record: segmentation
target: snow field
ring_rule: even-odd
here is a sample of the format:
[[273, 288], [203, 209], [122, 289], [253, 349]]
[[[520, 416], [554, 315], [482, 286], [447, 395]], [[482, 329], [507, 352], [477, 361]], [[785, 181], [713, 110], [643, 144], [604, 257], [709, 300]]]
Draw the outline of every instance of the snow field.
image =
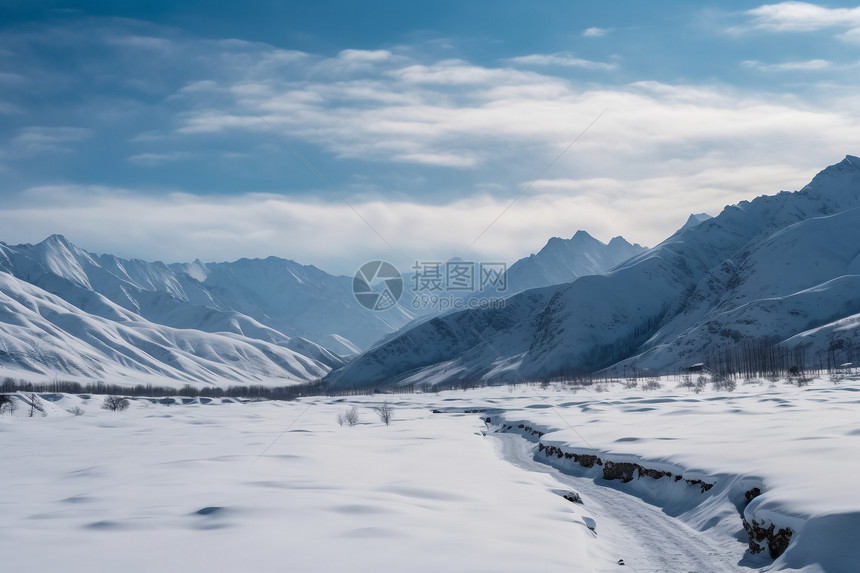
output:
[[[665, 378], [661, 389], [647, 391], [610, 384], [585, 389], [564, 385], [498, 387], [424, 394], [305, 399], [294, 402], [195, 401], [168, 406], [135, 399], [125, 413], [100, 410], [102, 398], [61, 395], [42, 401], [48, 416], [30, 418], [23, 402], [14, 416], [0, 416], [4, 463], [0, 467], [0, 548], [14, 570], [112, 571], [119, 562], [125, 571], [184, 570], [190, 558], [202, 569], [278, 571], [617, 571], [620, 557], [635, 571], [660, 571], [674, 563], [677, 571], [796, 570], [809, 572], [854, 571], [860, 556], [855, 540], [860, 529], [860, 494], [857, 490], [860, 382], [816, 380], [802, 388], [783, 382], [739, 385], [735, 392], [692, 392]], [[674, 474], [657, 480], [644, 475], [627, 483], [603, 480], [602, 469], [539, 452], [537, 444]], [[748, 521], [793, 530], [789, 549], [773, 563], [765, 554], [747, 555], [741, 513]], [[357, 405], [362, 418], [356, 427], [338, 426], [337, 413]], [[372, 410], [385, 399], [395, 407], [393, 425], [385, 427]], [[747, 504], [743, 494], [757, 488], [763, 493]], [[86, 410], [82, 417], [65, 412], [74, 405]], [[562, 498], [580, 492], [583, 505]], [[689, 479], [714, 485], [707, 491]]]
[[[189, 571], [387, 571], [563, 571], [592, 562], [608, 563], [575, 506], [552, 492], [553, 480], [518, 468], [499, 458], [493, 445], [481, 433], [484, 425], [476, 415], [439, 416], [407, 401], [395, 404], [395, 422], [389, 427], [382, 425], [368, 406], [360, 405], [361, 421], [356, 427], [337, 426], [336, 414], [349, 403], [326, 399], [287, 403], [265, 402], [165, 406], [136, 399], [125, 413], [100, 410], [101, 397], [84, 400], [65, 395], [45, 417], [28, 418], [22, 403], [14, 418], [0, 417], [4, 464], [0, 465], [0, 546], [7, 571]], [[58, 415], [74, 405], [86, 409], [84, 416]]]

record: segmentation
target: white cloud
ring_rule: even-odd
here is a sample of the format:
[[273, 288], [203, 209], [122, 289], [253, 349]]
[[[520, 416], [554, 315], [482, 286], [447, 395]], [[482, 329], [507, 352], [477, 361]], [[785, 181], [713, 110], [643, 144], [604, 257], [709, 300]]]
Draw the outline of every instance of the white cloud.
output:
[[553, 54], [535, 54], [513, 58], [509, 60], [513, 63], [522, 65], [545, 66], [555, 66], [574, 67], [592, 70], [599, 70], [610, 71], [618, 68], [617, 64], [600, 62], [579, 58], [567, 53], [555, 53]]
[[27, 156], [47, 152], [66, 151], [70, 149], [69, 144], [84, 140], [92, 136], [94, 132], [90, 128], [70, 127], [59, 127], [31, 126], [20, 129], [10, 143], [8, 150], [13, 155]]
[[752, 19], [751, 24], [753, 28], [777, 32], [810, 32], [833, 28], [848, 29], [844, 33], [837, 35], [837, 38], [851, 42], [857, 41], [860, 36], [860, 7], [852, 8], [829, 8], [806, 2], [792, 2], [764, 5], [746, 12]]
[[758, 28], [776, 31], [815, 31], [830, 27], [860, 27], [860, 8], [828, 8], [805, 2], [783, 2], [776, 4], [764, 5], [746, 12], [753, 18], [752, 25]]
[[532, 80], [536, 79], [535, 75], [527, 72], [501, 68], [490, 68], [470, 64], [462, 60], [444, 60], [432, 65], [412, 64], [392, 71], [388, 74], [407, 84], [445, 85], [450, 86], [464, 86], [517, 81]]
[[[668, 158], [690, 158], [702, 153], [745, 164], [768, 162], [791, 156], [807, 165], [814, 165], [804, 142], [823, 139], [823, 145], [815, 147], [821, 163], [853, 151], [860, 119], [851, 106], [812, 105], [789, 95], [763, 93], [755, 96], [716, 86], [690, 86], [643, 82], [612, 88], [583, 87], [549, 75], [506, 68], [489, 68], [458, 61], [446, 61], [431, 65], [404, 64], [369, 78], [288, 83], [273, 79], [251, 86], [241, 82], [226, 84], [215, 100], [204, 92], [189, 100], [189, 109], [178, 116], [177, 134], [188, 136], [236, 131], [261, 132], [272, 138], [266, 121], [290, 140], [310, 140], [337, 156], [384, 162], [400, 162], [462, 168], [495, 165], [529, 165], [533, 174], [603, 110], [608, 113], [570, 154], [589, 159], [580, 167], [593, 171], [613, 160], [623, 165], [625, 173], [667, 164]], [[778, 71], [823, 69], [828, 65], [824, 60], [768, 65], [753, 61], [745, 65]], [[577, 164], [570, 157], [565, 168]], [[221, 101], [225, 93], [233, 99]]]
[[142, 153], [133, 155], [128, 157], [129, 162], [145, 166], [156, 166], [172, 162], [188, 159], [193, 155], [186, 152], [171, 152], [169, 153]]
[[740, 63], [744, 67], [769, 72], [818, 71], [830, 70], [834, 67], [833, 63], [827, 60], [817, 59], [811, 60], [786, 62], [774, 64], [767, 64], [754, 60], [747, 60]]
[[611, 30], [607, 28], [593, 27], [589, 27], [583, 31], [583, 37], [602, 37], [608, 34]]
[[[468, 251], [468, 246], [500, 213], [510, 199], [483, 194], [438, 204], [368, 198], [351, 204], [374, 229], [369, 228], [346, 203], [268, 194], [208, 197], [177, 193], [154, 197], [123, 189], [77, 186], [38, 187], [25, 192], [22, 203], [0, 211], [0, 228], [4, 228], [4, 240], [34, 242], [58, 231], [89, 250], [175, 262], [195, 259], [227, 260], [241, 257], [279, 255], [306, 263], [328, 262], [327, 271], [351, 274], [363, 261], [382, 256], [405, 268], [414, 260], [433, 260], [458, 255], [464, 258], [512, 261], [539, 249], [550, 236], [570, 236], [580, 228], [605, 241], [621, 233], [629, 240], [653, 246], [683, 224], [690, 213], [705, 211], [717, 214], [724, 205], [782, 188], [795, 189], [809, 181], [813, 173], [784, 163], [731, 170], [693, 167], [688, 172], [677, 175], [628, 179], [606, 177], [585, 179], [549, 179], [540, 181]], [[392, 251], [376, 235], [376, 231], [396, 248]]]
[[341, 51], [337, 58], [350, 61], [371, 62], [380, 62], [389, 60], [393, 58], [393, 54], [387, 50], [363, 50], [349, 49]]
[[[653, 245], [682, 224], [690, 212], [717, 211], [726, 203], [805, 184], [817, 170], [849, 153], [859, 154], [860, 100], [847, 82], [809, 95], [745, 90], [717, 84], [679, 85], [649, 81], [610, 86], [561, 78], [549, 65], [579, 65], [572, 54], [532, 54], [514, 64], [546, 67], [484, 66], [461, 60], [420, 60], [411, 50], [346, 51], [331, 57], [281, 50], [261, 43], [171, 38], [178, 48], [164, 60], [156, 46], [127, 44], [149, 67], [139, 73], [142, 82], [168, 65], [185, 83], [173, 83], [152, 123], [138, 124], [145, 132], [134, 138], [128, 162], [153, 166], [192, 157], [209, 157], [237, 169], [261, 160], [260, 148], [286, 150], [271, 132], [266, 121], [302, 149], [313, 145], [325, 176], [344, 182], [341, 190], [387, 239], [412, 257], [482, 256], [511, 259], [537, 249], [552, 235], [569, 236], [580, 227], [605, 240], [620, 233], [632, 240]], [[385, 247], [354, 213], [326, 190], [322, 200], [258, 194], [206, 197], [178, 193], [148, 197], [133, 190], [71, 187], [31, 190], [18, 206], [6, 204], [0, 214], [3, 240], [30, 241], [61, 231], [90, 249], [114, 250], [124, 255], [175, 260], [201, 258], [218, 259], [277, 254], [308, 262], [327, 261], [346, 273], [359, 260], [385, 255]], [[33, 127], [11, 134], [23, 150], [63, 149], [93, 134], [86, 129]], [[476, 254], [462, 251], [525, 184], [540, 173], [604, 109], [606, 113], [476, 246]], [[745, 66], [776, 72], [839, 69], [823, 59], [769, 64], [751, 60]], [[343, 171], [359, 163], [363, 170], [353, 177]], [[164, 149], [187, 149], [186, 155]]]
[[167, 53], [175, 50], [176, 46], [174, 42], [165, 38], [152, 36], [130, 35], [116, 35], [106, 39], [108, 44], [116, 46], [135, 48], [143, 48], [149, 50], [154, 50]]
[[860, 27], [856, 27], [858, 28], [853, 28], [841, 34], [837, 35], [838, 38], [844, 41], [851, 43], [860, 44]]

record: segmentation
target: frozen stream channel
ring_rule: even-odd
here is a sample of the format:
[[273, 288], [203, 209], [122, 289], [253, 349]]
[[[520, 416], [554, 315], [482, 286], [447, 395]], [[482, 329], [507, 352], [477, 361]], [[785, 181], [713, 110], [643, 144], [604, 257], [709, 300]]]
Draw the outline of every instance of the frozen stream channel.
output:
[[559, 489], [570, 489], [579, 492], [583, 500], [582, 512], [593, 517], [596, 537], [600, 544], [617, 555], [632, 572], [688, 572], [692, 573], [750, 571], [749, 567], [739, 564], [744, 557], [746, 544], [730, 536], [718, 537], [711, 531], [705, 533], [697, 531], [678, 519], [664, 513], [661, 509], [617, 488], [611, 481], [602, 486], [590, 478], [571, 476], [534, 458], [537, 445], [513, 433], [491, 433], [486, 437], [496, 444], [499, 456], [522, 469], [551, 475], [559, 484]]

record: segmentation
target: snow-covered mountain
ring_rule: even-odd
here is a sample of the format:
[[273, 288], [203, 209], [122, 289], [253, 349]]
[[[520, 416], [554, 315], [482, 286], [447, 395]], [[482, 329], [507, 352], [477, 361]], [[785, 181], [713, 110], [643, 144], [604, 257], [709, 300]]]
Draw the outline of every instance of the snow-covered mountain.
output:
[[468, 310], [439, 317], [408, 329], [358, 357], [326, 379], [345, 386], [401, 383], [446, 383], [552, 377], [626, 366], [660, 369], [677, 368], [696, 362], [715, 347], [767, 338], [796, 345], [813, 342], [817, 329], [844, 332], [860, 309], [858, 305], [860, 230], [860, 159], [850, 156], [821, 172], [802, 191], [755, 198], [727, 208], [715, 218], [694, 216], [677, 232], [657, 246], [637, 255], [605, 274], [585, 276], [565, 285], [528, 290], [507, 299], [506, 308]]
[[273, 343], [228, 332], [209, 333], [198, 330], [179, 329], [153, 323], [97, 294], [83, 289], [71, 294], [78, 301], [76, 305], [5, 272], [0, 272], [0, 367], [4, 375], [28, 373], [39, 376], [116, 384], [147, 382], [163, 386], [179, 383], [198, 385], [286, 384], [317, 379], [339, 363], [338, 358], [319, 346], [315, 348], [316, 357]]
[[178, 328], [198, 329], [208, 332], [229, 332], [289, 346], [290, 339], [303, 338], [343, 355], [350, 355], [368, 347], [380, 337], [406, 324], [413, 316], [400, 307], [381, 313], [369, 312], [357, 303], [352, 293], [352, 277], [330, 275], [318, 268], [275, 257], [264, 259], [243, 259], [229, 263], [166, 264], [123, 259], [110, 255], [95, 255], [78, 248], [62, 236], [55, 235], [38, 244], [10, 246], [0, 242], [0, 269], [58, 296], [76, 305], [96, 293], [152, 322]]
[[263, 382], [281, 384], [318, 379], [385, 333], [392, 332], [412, 318], [401, 308], [378, 314], [362, 308], [352, 296], [352, 278], [328, 274], [316, 268], [277, 258], [206, 264], [200, 263], [169, 265], [88, 253], [57, 234], [40, 243], [11, 246], [0, 242], [0, 367], [52, 377], [80, 377], [91, 380], [135, 382], [153, 376], [157, 383], [179, 382], [225, 384]]
[[[164, 264], [89, 253], [55, 234], [39, 244], [10, 245], [0, 242], [0, 295], [4, 297], [0, 319], [0, 364], [39, 375], [84, 377], [99, 380], [117, 376], [136, 380], [150, 375], [185, 382], [239, 383], [265, 379], [310, 380], [323, 376], [385, 335], [393, 333], [415, 317], [401, 306], [385, 312], [370, 312], [354, 300], [351, 277], [329, 275], [317, 268], [274, 257], [219, 263]], [[545, 263], [551, 258], [565, 272], [591, 272], [600, 265], [610, 265], [633, 247], [619, 238], [609, 247], [580, 232], [570, 241], [562, 241], [563, 249], [550, 249], [555, 240], [531, 260]], [[537, 280], [557, 280], [547, 272]], [[511, 280], [518, 276], [515, 264]]]
[[620, 236], [611, 239], [607, 245], [593, 237], [585, 231], [579, 230], [569, 239], [554, 237], [537, 253], [516, 261], [507, 271], [507, 281], [508, 293], [513, 294], [529, 289], [572, 282], [581, 276], [599, 274], [603, 273], [646, 249], [638, 244], [631, 244]]

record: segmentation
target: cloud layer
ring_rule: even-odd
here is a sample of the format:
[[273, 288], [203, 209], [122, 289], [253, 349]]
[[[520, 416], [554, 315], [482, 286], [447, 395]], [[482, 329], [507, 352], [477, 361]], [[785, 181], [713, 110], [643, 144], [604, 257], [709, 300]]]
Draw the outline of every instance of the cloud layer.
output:
[[[0, 40], [10, 68], [0, 71], [0, 112], [13, 123], [0, 134], [0, 168], [7, 177], [0, 223], [5, 241], [33, 241], [57, 231], [91, 249], [165, 260], [217, 259], [278, 254], [343, 272], [374, 256], [388, 256], [401, 265], [416, 258], [479, 257], [508, 261], [539, 249], [550, 235], [570, 236], [580, 227], [605, 240], [622, 233], [630, 240], [653, 245], [680, 226], [690, 212], [716, 212], [727, 203], [804, 185], [817, 170], [856, 150], [860, 102], [852, 83], [837, 80], [845, 65], [814, 56], [773, 62], [762, 58], [732, 62], [733, 73], [789, 77], [803, 89], [784, 84], [737, 85], [717, 79], [695, 82], [630, 78], [629, 57], [609, 50], [599, 59], [568, 51], [526, 54], [479, 63], [462, 57], [431, 57], [414, 45], [321, 54], [235, 39], [206, 39], [144, 22], [91, 19], [68, 24], [8, 32]], [[793, 2], [758, 7], [743, 15], [747, 28], [770, 34], [834, 29], [846, 39], [860, 26], [860, 12]], [[466, 253], [466, 248], [528, 184], [597, 116], [601, 119]], [[343, 199], [398, 250], [391, 253]], [[583, 37], [607, 36], [611, 29], [588, 28]]]

